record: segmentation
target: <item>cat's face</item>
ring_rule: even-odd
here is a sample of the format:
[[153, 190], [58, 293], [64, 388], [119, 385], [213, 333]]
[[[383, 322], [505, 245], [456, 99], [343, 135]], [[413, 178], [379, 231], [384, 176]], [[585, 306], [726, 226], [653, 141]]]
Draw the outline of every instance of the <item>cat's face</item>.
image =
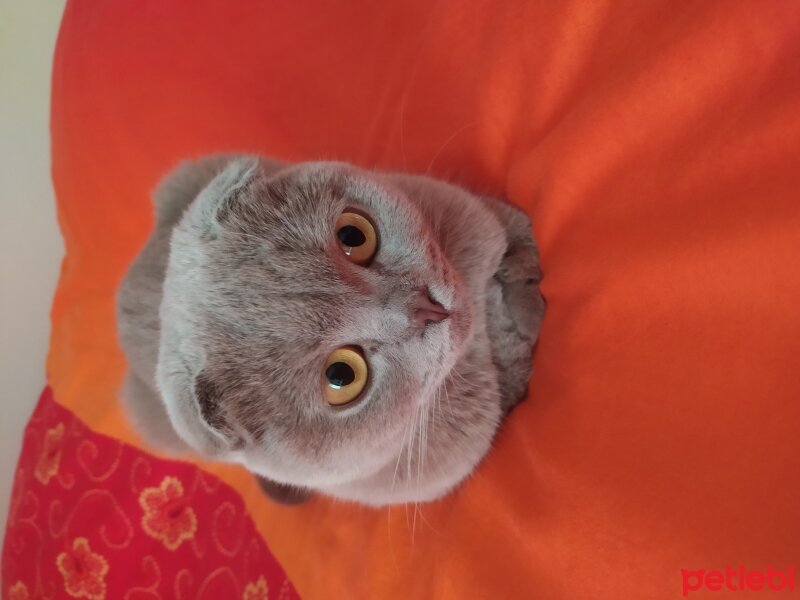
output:
[[[240, 460], [256, 472], [279, 482], [312, 487], [336, 486], [372, 475], [394, 463], [408, 430], [410, 416], [417, 406], [430, 401], [474, 335], [475, 310], [466, 283], [445, 255], [430, 224], [418, 206], [385, 181], [339, 164], [307, 164], [269, 174], [257, 160], [235, 161], [202, 192], [173, 233], [161, 312], [162, 328], [157, 380], [178, 433], [197, 449], [220, 458]], [[342, 347], [359, 355], [367, 383], [357, 395], [331, 396], [330, 357]], [[336, 227], [341, 215], [353, 213], [366, 219], [376, 232], [376, 249], [367, 260], [354, 260]], [[438, 312], [429, 320], [419, 310], [433, 305]]]

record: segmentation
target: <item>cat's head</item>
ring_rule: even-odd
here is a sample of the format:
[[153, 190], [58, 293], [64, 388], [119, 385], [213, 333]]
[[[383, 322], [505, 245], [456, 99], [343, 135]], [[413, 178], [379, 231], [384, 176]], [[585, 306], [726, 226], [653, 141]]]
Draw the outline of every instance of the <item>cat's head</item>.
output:
[[201, 192], [173, 231], [162, 305], [157, 381], [175, 430], [199, 452], [222, 459], [241, 461], [254, 471], [277, 482], [301, 486], [334, 486], [371, 475], [397, 457], [413, 408], [431, 397], [456, 361], [472, 334], [472, 313], [461, 279], [443, 254], [422, 214], [402, 193], [380, 178], [338, 163], [311, 163], [272, 171], [257, 159], [236, 159]]

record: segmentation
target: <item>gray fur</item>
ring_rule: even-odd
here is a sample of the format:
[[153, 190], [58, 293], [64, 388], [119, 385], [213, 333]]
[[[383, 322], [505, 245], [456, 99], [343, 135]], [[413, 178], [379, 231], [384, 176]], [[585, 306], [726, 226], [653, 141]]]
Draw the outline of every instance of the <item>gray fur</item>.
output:
[[[445, 494], [471, 473], [487, 451], [505, 413], [524, 396], [544, 306], [539, 290], [539, 262], [527, 215], [509, 205], [473, 195], [460, 188], [425, 177], [367, 172], [342, 163], [283, 164], [255, 157], [216, 156], [180, 165], [155, 193], [157, 222], [154, 232], [122, 282], [118, 297], [119, 336], [130, 361], [123, 396], [135, 425], [150, 441], [174, 453], [193, 451], [213, 459], [242, 463], [262, 478], [264, 490], [310, 490], [371, 505], [426, 501]], [[339, 345], [362, 346], [371, 372], [361, 400], [345, 407], [330, 407], [322, 397], [321, 375], [327, 355]], [[380, 250], [369, 268], [350, 264], [337, 247], [333, 227], [337, 216], [347, 207], [365, 211], [377, 226]], [[433, 298], [449, 310], [451, 318], [420, 330], [409, 323], [409, 302], [418, 287], [428, 287]], [[305, 495], [290, 492], [291, 502]]]

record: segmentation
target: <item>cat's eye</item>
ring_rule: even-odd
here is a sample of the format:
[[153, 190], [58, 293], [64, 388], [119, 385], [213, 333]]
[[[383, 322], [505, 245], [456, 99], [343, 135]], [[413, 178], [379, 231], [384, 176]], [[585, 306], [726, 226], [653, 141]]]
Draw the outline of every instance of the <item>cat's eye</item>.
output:
[[356, 212], [344, 211], [338, 217], [335, 226], [336, 235], [339, 246], [347, 258], [352, 262], [359, 265], [367, 265], [374, 256], [377, 250], [377, 233], [372, 223], [364, 216]]
[[356, 400], [366, 386], [368, 375], [368, 368], [362, 353], [356, 346], [346, 346], [333, 351], [326, 361], [324, 373], [322, 378], [325, 398], [330, 405], [341, 406]]

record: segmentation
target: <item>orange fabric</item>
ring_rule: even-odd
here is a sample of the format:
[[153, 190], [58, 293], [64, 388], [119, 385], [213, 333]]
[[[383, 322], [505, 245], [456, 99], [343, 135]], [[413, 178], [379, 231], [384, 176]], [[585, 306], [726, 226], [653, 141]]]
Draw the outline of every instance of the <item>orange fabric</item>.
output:
[[55, 58], [52, 119], [53, 172], [67, 252], [54, 308], [49, 374], [56, 398], [96, 430], [137, 444], [115, 400], [124, 365], [114, 334], [113, 297], [116, 286], [152, 224], [149, 193], [160, 176], [181, 158], [222, 150], [247, 150], [292, 160], [334, 158], [372, 167], [432, 173], [508, 199], [529, 211], [540, 246], [548, 306], [529, 398], [513, 414], [478, 473], [453, 495], [432, 505], [376, 511], [319, 500], [298, 508], [279, 508], [264, 499], [241, 468], [205, 465], [240, 490], [261, 532], [304, 598], [675, 598], [681, 594], [680, 570], [744, 565], [754, 569], [800, 563], [800, 190], [800, 5], [792, 0], [712, 2], [522, 2], [397, 0], [336, 3], [139, 1], [135, 3], [68, 2]]

